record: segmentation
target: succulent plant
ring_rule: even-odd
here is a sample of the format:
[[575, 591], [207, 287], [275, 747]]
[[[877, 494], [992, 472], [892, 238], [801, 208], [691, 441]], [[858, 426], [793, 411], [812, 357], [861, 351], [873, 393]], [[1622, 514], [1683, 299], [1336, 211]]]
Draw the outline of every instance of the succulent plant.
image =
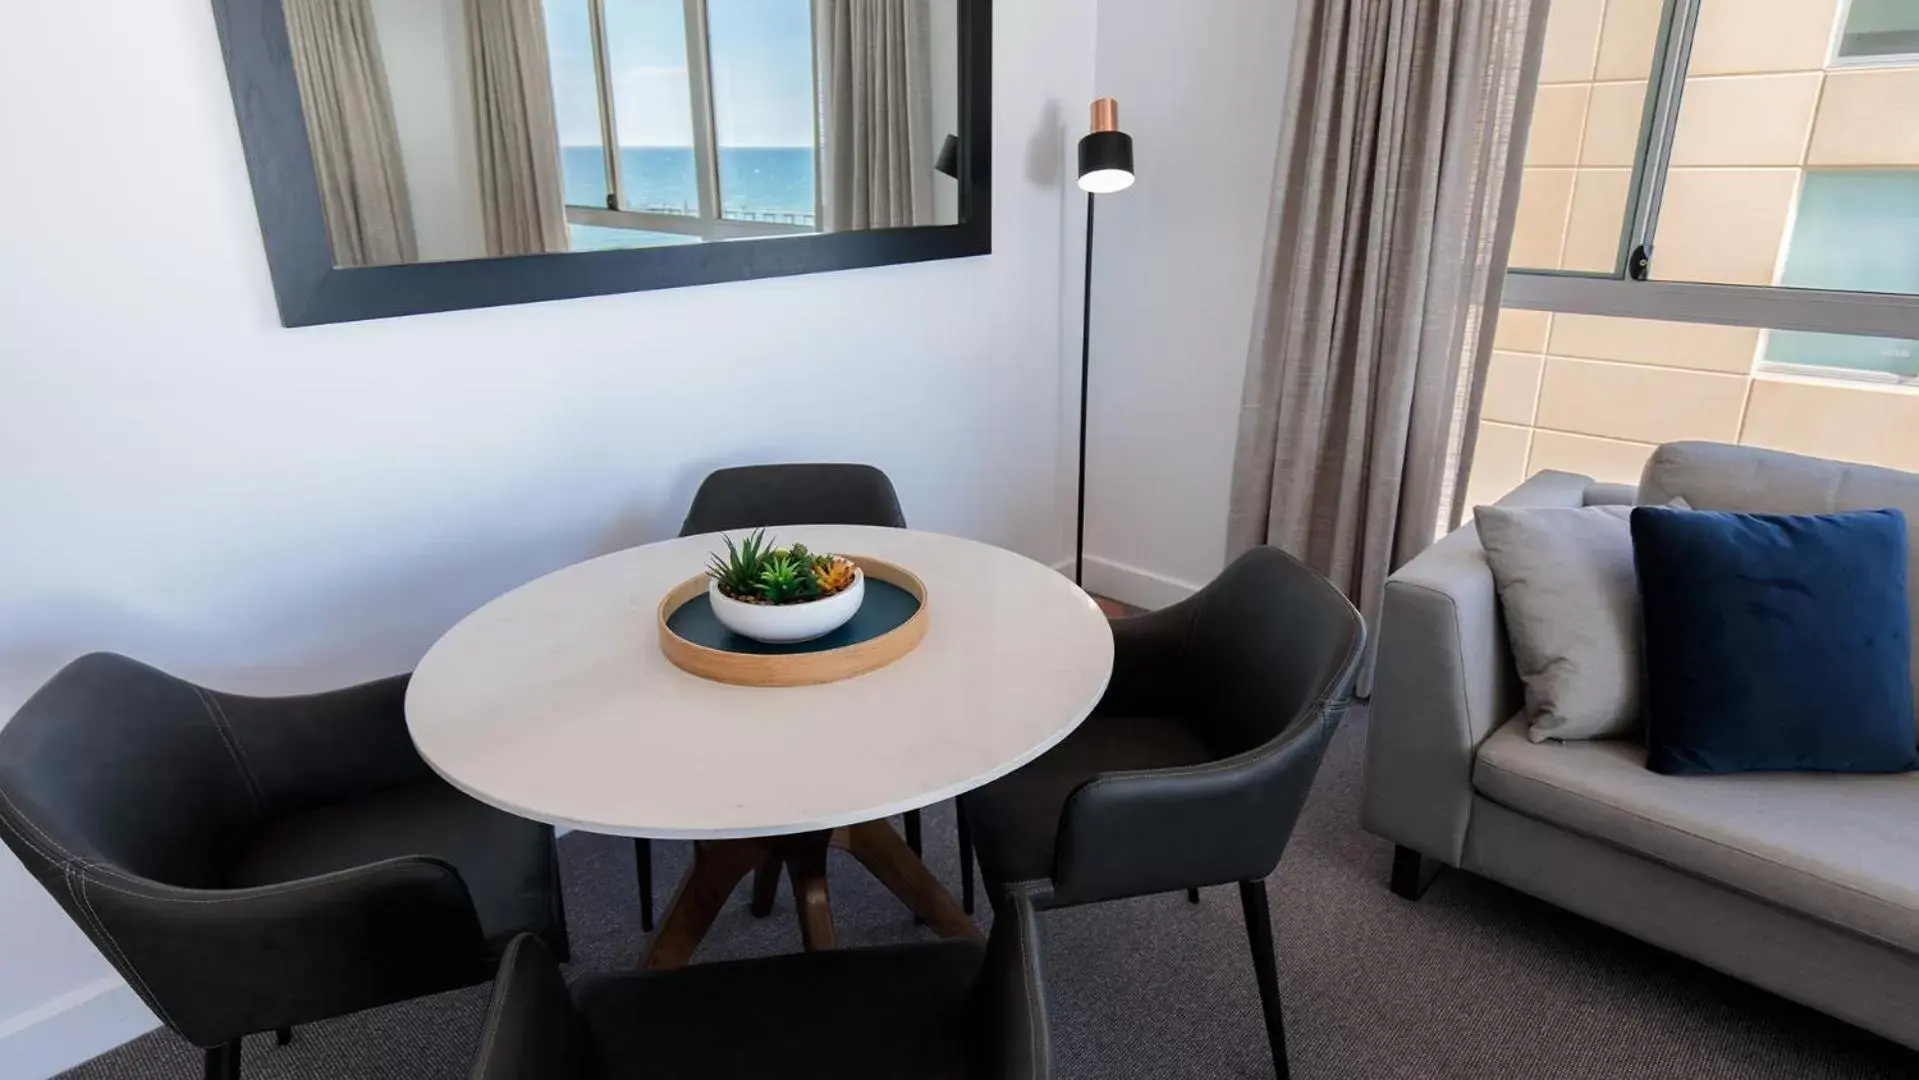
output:
[[816, 598], [822, 593], [813, 575], [810, 560], [795, 559], [790, 552], [776, 552], [763, 563], [754, 587], [768, 603], [776, 605], [793, 603]]
[[829, 595], [850, 587], [854, 582], [856, 569], [850, 561], [836, 556], [827, 556], [815, 561], [812, 567], [812, 573], [821, 593]]
[[746, 602], [777, 605], [799, 603], [838, 593], [853, 584], [856, 568], [851, 561], [836, 555], [812, 552], [800, 543], [784, 549], [773, 547], [761, 528], [737, 542], [729, 535], [723, 535], [726, 554], [713, 553], [706, 571], [724, 595]]
[[736, 544], [728, 534], [722, 537], [727, 549], [727, 555], [723, 557], [716, 553], [711, 556], [707, 572], [723, 592], [738, 599], [750, 599], [758, 596], [757, 583], [769, 551], [763, 528], [755, 531]]

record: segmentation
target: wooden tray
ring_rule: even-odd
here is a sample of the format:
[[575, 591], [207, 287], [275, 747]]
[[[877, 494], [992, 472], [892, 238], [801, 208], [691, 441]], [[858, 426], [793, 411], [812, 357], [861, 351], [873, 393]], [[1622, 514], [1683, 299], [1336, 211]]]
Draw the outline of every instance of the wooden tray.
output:
[[[916, 575], [894, 564], [868, 556], [847, 555], [865, 574], [868, 592], [859, 614], [846, 626], [816, 641], [782, 645], [760, 643], [719, 628], [707, 600], [707, 575], [691, 578], [668, 592], [657, 609], [660, 650], [671, 663], [690, 673], [724, 683], [753, 686], [805, 686], [838, 681], [878, 669], [909, 653], [925, 636], [929, 613], [926, 587]], [[682, 609], [697, 604], [698, 608], [682, 613]], [[887, 596], [888, 590], [904, 595]]]

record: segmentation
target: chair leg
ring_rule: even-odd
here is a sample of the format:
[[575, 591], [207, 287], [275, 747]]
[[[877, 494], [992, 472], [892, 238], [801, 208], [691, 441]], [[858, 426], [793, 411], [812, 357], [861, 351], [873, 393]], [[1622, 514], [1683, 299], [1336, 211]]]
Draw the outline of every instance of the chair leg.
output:
[[650, 933], [654, 928], [654, 909], [651, 842], [649, 838], [635, 838], [635, 849], [637, 881], [641, 912], [641, 923], [643, 932]]
[[955, 800], [957, 842], [962, 888], [962, 909], [968, 915], [974, 914], [974, 855], [968, 819], [962, 804]]
[[[916, 858], [924, 858], [921, 814], [919, 810], [909, 810], [902, 816], [906, 843]], [[923, 921], [915, 914], [914, 923], [919, 926]]]
[[783, 863], [777, 852], [771, 852], [761, 863], [755, 872], [750, 910], [755, 917], [764, 918], [770, 915], [776, 902], [778, 886]]
[[284, 1047], [290, 1044], [293, 1040], [293, 1028], [290, 1026], [276, 1029], [276, 1045]]
[[1271, 1055], [1278, 1080], [1289, 1080], [1283, 1016], [1277, 980], [1277, 974], [1268, 900], [1263, 881], [1241, 881], [1239, 885], [1254, 969], [1260, 995]]
[[1200, 903], [1200, 890], [1196, 887], [1187, 889], [1187, 898], [1190, 904], [1196, 904]]
[[1414, 901], [1420, 899], [1444, 865], [1437, 860], [1430, 858], [1415, 850], [1404, 846], [1395, 846], [1390, 882], [1391, 891], [1401, 898]]
[[205, 1050], [205, 1080], [238, 1080], [241, 1076], [241, 1041], [236, 1039], [222, 1045]]

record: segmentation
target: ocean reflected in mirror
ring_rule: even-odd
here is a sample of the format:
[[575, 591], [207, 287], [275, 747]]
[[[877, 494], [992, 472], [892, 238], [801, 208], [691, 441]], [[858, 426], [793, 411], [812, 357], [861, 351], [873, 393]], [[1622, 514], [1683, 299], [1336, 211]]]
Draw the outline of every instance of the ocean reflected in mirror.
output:
[[779, 238], [856, 230], [960, 224], [957, 149], [960, 86], [956, 0], [281, 0], [335, 266], [351, 267]]

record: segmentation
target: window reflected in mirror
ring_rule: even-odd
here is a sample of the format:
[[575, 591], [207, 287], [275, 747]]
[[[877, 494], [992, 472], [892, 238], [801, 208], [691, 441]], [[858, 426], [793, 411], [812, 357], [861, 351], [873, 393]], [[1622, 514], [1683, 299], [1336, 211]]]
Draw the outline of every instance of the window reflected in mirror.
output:
[[335, 265], [362, 266], [779, 238], [831, 232], [959, 224], [959, 186], [949, 144], [959, 129], [958, 0], [324, 0], [282, 0]]

